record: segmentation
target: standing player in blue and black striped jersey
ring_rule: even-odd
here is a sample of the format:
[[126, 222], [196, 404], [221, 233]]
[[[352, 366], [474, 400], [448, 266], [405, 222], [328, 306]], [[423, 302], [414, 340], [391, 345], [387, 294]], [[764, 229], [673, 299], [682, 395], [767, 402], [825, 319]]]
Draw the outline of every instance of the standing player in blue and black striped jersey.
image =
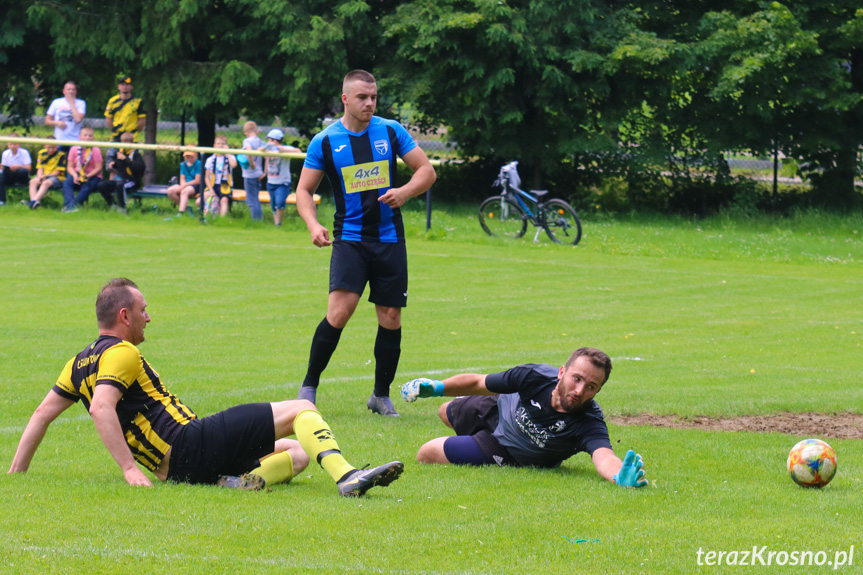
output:
[[[389, 388], [395, 376], [401, 349], [401, 309], [407, 304], [408, 278], [404, 231], [400, 208], [408, 200], [427, 191], [436, 179], [435, 171], [425, 154], [401, 124], [374, 115], [377, 101], [377, 85], [373, 75], [363, 70], [354, 70], [344, 77], [341, 98], [346, 112], [341, 118], [314, 137], [309, 146], [297, 189], [297, 209], [308, 228], [313, 243], [319, 247], [332, 245], [328, 306], [326, 316], [317, 327], [312, 342], [307, 372], [297, 398], [315, 402], [320, 378], [337, 346], [343, 329], [353, 314], [367, 283], [370, 287], [369, 301], [375, 304], [379, 325], [374, 348], [376, 365], [374, 390], [367, 403], [368, 408], [377, 414], [398, 417], [389, 397]], [[325, 174], [332, 187], [336, 208], [331, 239], [329, 230], [318, 222], [313, 196]], [[413, 170], [413, 176], [404, 186], [398, 186], [396, 180], [396, 162], [399, 157]]]

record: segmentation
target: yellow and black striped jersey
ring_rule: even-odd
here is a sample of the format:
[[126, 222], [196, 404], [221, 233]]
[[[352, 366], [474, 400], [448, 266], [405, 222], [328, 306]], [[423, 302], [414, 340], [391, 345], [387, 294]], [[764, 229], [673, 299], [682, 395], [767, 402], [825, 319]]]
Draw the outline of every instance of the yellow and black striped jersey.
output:
[[65, 178], [66, 172], [66, 164], [67, 158], [66, 153], [58, 150], [49, 156], [48, 150], [43, 148], [38, 151], [37, 156], [37, 170], [41, 168], [44, 175], [52, 174], [58, 171], [57, 175], [61, 180]]
[[102, 335], [66, 364], [53, 390], [60, 395], [74, 401], [80, 400], [89, 411], [95, 387], [102, 384], [112, 385], [124, 394], [117, 405], [117, 415], [128, 445], [135, 459], [150, 470], [155, 470], [164, 457], [178, 433], [189, 421], [197, 418], [196, 414], [163, 386], [159, 377], [133, 344], [116, 337]]
[[107, 104], [104, 116], [112, 118], [112, 140], [119, 141], [120, 135], [124, 132], [129, 132], [135, 135], [135, 141], [137, 141], [138, 123], [139, 120], [146, 117], [141, 98], [131, 98], [123, 100], [118, 93], [110, 99]]

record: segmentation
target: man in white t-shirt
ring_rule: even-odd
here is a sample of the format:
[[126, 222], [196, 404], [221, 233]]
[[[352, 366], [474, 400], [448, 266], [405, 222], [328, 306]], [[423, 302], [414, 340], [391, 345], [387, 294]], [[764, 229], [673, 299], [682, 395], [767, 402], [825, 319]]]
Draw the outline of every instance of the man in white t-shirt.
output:
[[86, 101], [77, 98], [77, 85], [70, 80], [64, 86], [63, 92], [64, 96], [53, 101], [46, 112], [45, 126], [54, 126], [54, 137], [58, 140], [80, 140], [79, 136], [86, 110]]
[[[0, 163], [0, 206], [5, 205], [6, 199], [6, 186], [26, 186], [29, 184], [32, 161], [29, 151], [16, 142], [7, 142], [7, 150], [3, 151]], [[18, 133], [11, 133], [10, 137], [19, 137]]]

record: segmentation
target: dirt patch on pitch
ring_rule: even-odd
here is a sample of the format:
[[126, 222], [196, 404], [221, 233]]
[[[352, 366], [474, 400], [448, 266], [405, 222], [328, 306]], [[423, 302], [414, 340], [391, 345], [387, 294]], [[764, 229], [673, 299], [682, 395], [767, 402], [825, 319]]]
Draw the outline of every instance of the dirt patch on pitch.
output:
[[834, 414], [814, 413], [784, 413], [768, 415], [747, 415], [727, 418], [695, 417], [683, 417], [671, 415], [662, 415], [644, 414], [612, 417], [610, 422], [620, 425], [645, 425], [663, 427], [731, 431], [786, 433], [802, 436], [822, 438], [863, 439], [863, 414], [847, 413]]

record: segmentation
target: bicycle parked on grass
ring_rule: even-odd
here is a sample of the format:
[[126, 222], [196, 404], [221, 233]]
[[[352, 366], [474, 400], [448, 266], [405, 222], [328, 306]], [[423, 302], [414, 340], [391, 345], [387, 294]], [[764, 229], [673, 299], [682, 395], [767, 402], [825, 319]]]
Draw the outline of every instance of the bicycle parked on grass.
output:
[[582, 227], [576, 211], [564, 199], [552, 198], [544, 201], [540, 198], [548, 194], [548, 190], [535, 190], [525, 191], [520, 189], [521, 180], [517, 170], [518, 161], [514, 161], [502, 167], [493, 186], [501, 189], [500, 195], [491, 196], [483, 201], [479, 210], [479, 218], [481, 226], [489, 235], [512, 238], [520, 238], [525, 234], [528, 221], [538, 228], [534, 237], [534, 242], [538, 241], [539, 234], [543, 229], [553, 242], [577, 245], [581, 238]]

